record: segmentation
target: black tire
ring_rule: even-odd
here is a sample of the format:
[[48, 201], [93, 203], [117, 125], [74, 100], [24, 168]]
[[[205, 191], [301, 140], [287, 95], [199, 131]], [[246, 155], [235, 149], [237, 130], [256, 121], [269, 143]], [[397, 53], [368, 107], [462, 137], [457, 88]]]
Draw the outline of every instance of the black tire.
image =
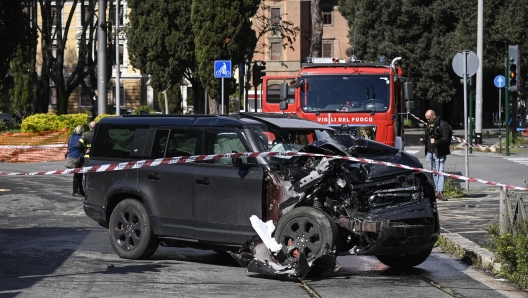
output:
[[[328, 249], [333, 250], [337, 247], [338, 241], [338, 228], [334, 221], [326, 214], [316, 209], [309, 207], [299, 207], [290, 211], [279, 220], [274, 236], [277, 242], [284, 246], [288, 246], [288, 250], [290, 253], [289, 258], [296, 258], [293, 251], [303, 252], [306, 257], [308, 262], [320, 257], [328, 252]], [[289, 246], [287, 242], [292, 241]]]
[[396, 256], [388, 255], [380, 255], [376, 256], [380, 262], [390, 267], [399, 268], [410, 268], [421, 264], [428, 258], [432, 251], [432, 247], [423, 252], [417, 254], [411, 255]]
[[144, 205], [139, 201], [132, 199], [125, 199], [116, 206], [111, 215], [109, 225], [109, 230], [111, 245], [118, 256], [122, 258], [135, 260], [148, 258], [154, 254], [159, 244], [159, 240], [153, 232], [148, 214]]

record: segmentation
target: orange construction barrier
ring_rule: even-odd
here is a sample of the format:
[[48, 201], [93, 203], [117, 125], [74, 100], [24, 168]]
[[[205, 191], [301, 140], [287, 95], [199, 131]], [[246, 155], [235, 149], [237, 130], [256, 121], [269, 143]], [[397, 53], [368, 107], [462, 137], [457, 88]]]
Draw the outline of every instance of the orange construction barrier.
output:
[[23, 133], [19, 132], [11, 133], [9, 132], [0, 134], [0, 162], [7, 162], [11, 163], [20, 162], [33, 162], [56, 161], [60, 161], [65, 159], [65, 154], [67, 151], [67, 142], [71, 132], [70, 128], [58, 131], [34, 132]]

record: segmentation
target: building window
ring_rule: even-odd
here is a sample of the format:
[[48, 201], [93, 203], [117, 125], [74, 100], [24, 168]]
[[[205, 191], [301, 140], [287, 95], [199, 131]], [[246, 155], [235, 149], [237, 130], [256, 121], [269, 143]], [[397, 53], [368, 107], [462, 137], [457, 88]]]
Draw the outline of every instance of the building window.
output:
[[57, 58], [57, 49], [58, 49], [57, 45], [52, 45], [51, 48], [51, 55], [55, 58]]
[[271, 60], [277, 61], [282, 60], [282, 47], [280, 43], [271, 43]]
[[[125, 89], [123, 85], [120, 85], [120, 107], [125, 107]], [[112, 86], [112, 90], [111, 105], [114, 106], [116, 105], [116, 85]]]
[[[119, 13], [119, 26], [125, 25], [124, 24], [125, 18], [124, 7], [123, 5], [120, 5], [118, 13]], [[111, 16], [111, 19], [108, 21], [111, 21], [115, 28], [115, 13], [114, 10]], [[114, 2], [114, 6], [115, 8], [115, 4]]]
[[49, 105], [56, 106], [57, 104], [57, 88], [54, 86], [50, 86], [49, 89]]
[[58, 10], [57, 6], [53, 6], [50, 8], [51, 12], [51, 21], [52, 25], [57, 25], [58, 21], [60, 16], [58, 14]]
[[119, 10], [119, 24], [120, 26], [124, 25], [125, 19], [124, 6], [122, 5], [120, 5]]
[[[86, 21], [90, 19], [92, 8], [88, 6], [84, 6], [84, 20]], [[81, 25], [82, 27], [82, 22]]]
[[281, 18], [280, 15], [280, 8], [271, 8], [271, 24], [272, 26], [276, 26], [280, 25]]
[[125, 65], [124, 60], [123, 60], [124, 58], [124, 54], [123, 56], [124, 50], [124, 46], [123, 44], [119, 44], [119, 64], [121, 65]]
[[322, 57], [333, 57], [333, 45], [330, 43], [323, 43], [322, 46]]
[[93, 106], [93, 99], [90, 93], [89, 95], [82, 86], [83, 85], [79, 85], [79, 106], [84, 106], [82, 107], [89, 106]]
[[322, 13], [322, 15], [323, 25], [328, 26], [334, 25], [333, 24], [333, 8], [323, 8]]

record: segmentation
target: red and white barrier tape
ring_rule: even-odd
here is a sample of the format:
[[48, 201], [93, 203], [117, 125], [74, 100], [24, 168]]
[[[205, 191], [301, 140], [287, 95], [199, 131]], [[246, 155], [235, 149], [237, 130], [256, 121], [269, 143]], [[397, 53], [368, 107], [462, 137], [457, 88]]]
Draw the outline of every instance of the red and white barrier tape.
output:
[[320, 154], [297, 152], [246, 152], [242, 153], [234, 153], [210, 155], [200, 155], [165, 158], [136, 161], [114, 164], [110, 164], [71, 169], [59, 170], [42, 172], [24, 173], [16, 173], [0, 172], [0, 175], [6, 175], [10, 176], [19, 175], [55, 175], [85, 173], [113, 171], [151, 167], [174, 164], [203, 161], [233, 158], [258, 157], [279, 156], [301, 156], [324, 157], [332, 159], [339, 159], [394, 167], [439, 175], [459, 180], [473, 182], [495, 186], [505, 187], [510, 189], [528, 191], [527, 187], [521, 187], [490, 181], [441, 172], [428, 170], [421, 168], [417, 168], [399, 164], [368, 159], [343, 156], [336, 156]]
[[[498, 148], [501, 146], [493, 145], [489, 145], [469, 144], [467, 141], [467, 140], [453, 136], [452, 135], [452, 140], [458, 142], [462, 143], [466, 146], [468, 147], [485, 148]], [[428, 124], [413, 114], [408, 111], [407, 110], [407, 114], [408, 114], [419, 121], [426, 125]], [[528, 148], [528, 146], [509, 146], [509, 148]]]

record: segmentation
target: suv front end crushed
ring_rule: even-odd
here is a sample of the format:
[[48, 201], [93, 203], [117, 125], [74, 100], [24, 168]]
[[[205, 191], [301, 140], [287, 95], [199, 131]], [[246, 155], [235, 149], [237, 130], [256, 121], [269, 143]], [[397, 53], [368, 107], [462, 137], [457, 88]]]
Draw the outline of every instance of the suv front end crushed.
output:
[[[277, 223], [277, 230], [273, 234], [274, 239], [284, 248], [275, 252], [269, 249], [265, 250], [257, 239], [251, 239], [233, 256], [251, 272], [278, 274], [287, 274], [301, 279], [309, 273], [319, 273], [340, 267], [335, 261], [335, 257], [338, 252], [347, 251], [351, 254], [377, 256], [380, 261], [388, 266], [401, 267], [415, 266], [425, 261], [439, 237], [439, 225], [433, 186], [428, 176], [420, 172], [377, 164], [368, 164], [337, 158], [299, 155], [287, 160], [279, 158], [271, 158], [272, 169], [267, 174], [267, 192], [268, 220]], [[301, 151], [312, 153], [320, 153], [325, 155], [376, 156], [376, 160], [400, 163], [421, 168], [421, 164], [414, 157], [388, 146], [366, 140], [356, 141], [351, 147], [344, 147], [334, 140], [330, 139], [307, 146]], [[337, 231], [336, 236], [317, 236], [311, 244], [313, 248], [308, 249], [295, 239], [278, 236], [289, 232], [282, 232], [283, 228], [296, 229], [282, 223], [292, 220], [290, 213], [298, 208], [309, 208], [321, 213], [330, 220]], [[308, 214], [307, 209], [303, 212], [298, 217], [314, 220], [314, 225], [325, 225], [324, 220], [317, 222], [315, 214]]]

